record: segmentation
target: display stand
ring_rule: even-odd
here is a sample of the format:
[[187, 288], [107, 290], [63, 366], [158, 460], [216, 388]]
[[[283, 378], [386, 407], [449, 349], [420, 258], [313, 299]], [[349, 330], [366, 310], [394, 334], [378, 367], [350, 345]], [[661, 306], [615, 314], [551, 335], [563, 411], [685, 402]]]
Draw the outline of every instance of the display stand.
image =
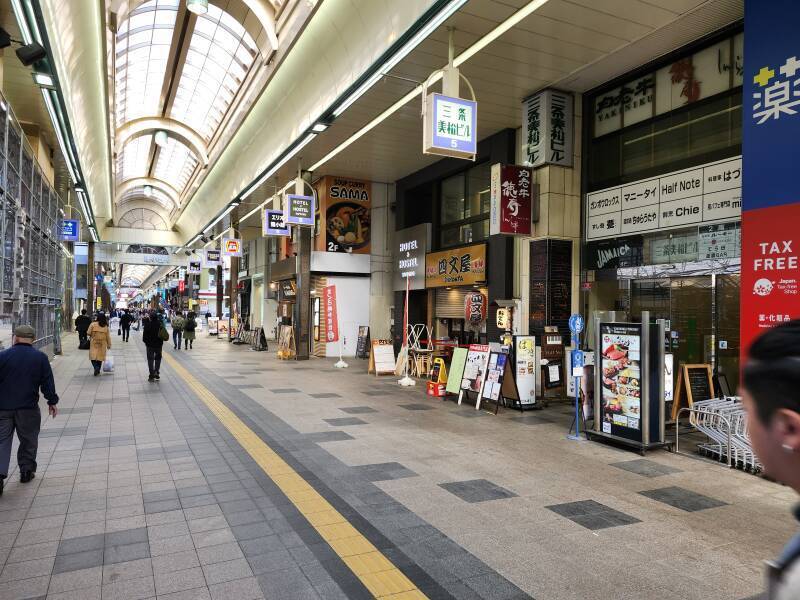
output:
[[443, 358], [435, 358], [433, 364], [427, 384], [427, 394], [436, 397], [446, 397], [446, 385], [448, 381], [448, 375], [446, 366]]
[[470, 393], [480, 394], [489, 363], [490, 349], [488, 345], [473, 344], [469, 346], [459, 390], [458, 403], [460, 405], [465, 397]]
[[485, 401], [495, 403], [495, 415], [499, 412], [501, 402], [505, 403], [506, 399], [519, 403], [519, 394], [510, 365], [511, 363], [509, 355], [503, 352], [490, 352], [488, 361], [486, 374], [476, 403], [476, 409], [480, 409], [481, 403]]
[[446, 386], [446, 393], [452, 395], [459, 396], [461, 391], [461, 383], [463, 378], [468, 352], [467, 348], [461, 348], [455, 347], [449, 369], [449, 374]]
[[395, 372], [395, 360], [394, 349], [391, 340], [372, 340], [369, 356], [368, 373], [373, 373], [377, 376], [384, 375], [393, 375]]
[[536, 395], [537, 368], [536, 361], [536, 336], [524, 335], [515, 335], [513, 339], [513, 353], [512, 358], [514, 366], [514, 383], [517, 390], [518, 400], [512, 407], [522, 411], [541, 408]]
[[671, 415], [672, 421], [676, 421], [679, 411], [683, 408], [692, 408], [694, 402], [714, 398], [714, 386], [711, 366], [707, 364], [680, 364]]

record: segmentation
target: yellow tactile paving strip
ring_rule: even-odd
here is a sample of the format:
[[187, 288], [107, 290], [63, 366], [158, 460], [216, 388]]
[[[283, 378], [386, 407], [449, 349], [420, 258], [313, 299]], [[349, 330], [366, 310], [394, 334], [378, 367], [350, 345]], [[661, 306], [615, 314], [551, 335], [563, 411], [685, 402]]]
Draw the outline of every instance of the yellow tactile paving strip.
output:
[[223, 403], [171, 356], [165, 353], [163, 357], [263, 470], [269, 476], [333, 550], [376, 598], [388, 598], [392, 600], [415, 600], [427, 598], [410, 580], [353, 526], [320, 494]]

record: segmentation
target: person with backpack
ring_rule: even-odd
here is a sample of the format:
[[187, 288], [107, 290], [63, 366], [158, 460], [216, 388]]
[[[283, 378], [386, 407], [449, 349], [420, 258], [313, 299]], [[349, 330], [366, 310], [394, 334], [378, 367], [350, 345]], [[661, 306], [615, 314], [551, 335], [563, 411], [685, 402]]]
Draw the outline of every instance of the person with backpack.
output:
[[[741, 397], [748, 414], [748, 433], [755, 453], [763, 464], [765, 474], [788, 486], [800, 495], [800, 318], [776, 326], [766, 331], [751, 344], [743, 370]], [[768, 600], [792, 600], [800, 598], [800, 532], [787, 544], [777, 561], [767, 563]], [[800, 522], [800, 505], [793, 512]]]
[[87, 310], [83, 309], [80, 315], [75, 320], [75, 327], [79, 337], [79, 349], [88, 349], [88, 340], [87, 331], [93, 320], [87, 315]]
[[99, 313], [97, 317], [97, 321], [92, 323], [87, 330], [87, 334], [90, 341], [90, 359], [94, 369], [94, 376], [99, 376], [103, 362], [106, 360], [107, 350], [111, 348], [111, 338], [107, 318], [103, 313]]
[[129, 310], [125, 309], [120, 319], [120, 327], [122, 338], [124, 342], [128, 342], [129, 340], [131, 325], [133, 323], [134, 319]]
[[176, 350], [181, 350], [181, 342], [185, 325], [185, 321], [180, 312], [176, 312], [171, 320], [173, 345]]
[[184, 330], [183, 334], [185, 349], [192, 349], [193, 342], [196, 338], [196, 333], [197, 324], [195, 312], [190, 311], [184, 324]]
[[152, 382], [160, 379], [160, 367], [162, 356], [162, 352], [163, 342], [169, 340], [169, 335], [157, 312], [152, 310], [150, 313], [145, 315], [143, 319], [143, 333], [142, 338], [146, 348], [146, 353], [149, 372], [148, 382]]

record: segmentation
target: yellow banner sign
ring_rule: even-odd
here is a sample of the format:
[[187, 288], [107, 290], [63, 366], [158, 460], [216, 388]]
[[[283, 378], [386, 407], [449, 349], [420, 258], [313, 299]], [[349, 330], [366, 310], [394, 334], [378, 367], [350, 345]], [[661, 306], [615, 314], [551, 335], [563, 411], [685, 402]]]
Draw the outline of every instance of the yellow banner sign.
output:
[[470, 246], [432, 253], [426, 255], [426, 275], [425, 279], [427, 288], [451, 286], [471, 285], [486, 282], [486, 244], [479, 244]]

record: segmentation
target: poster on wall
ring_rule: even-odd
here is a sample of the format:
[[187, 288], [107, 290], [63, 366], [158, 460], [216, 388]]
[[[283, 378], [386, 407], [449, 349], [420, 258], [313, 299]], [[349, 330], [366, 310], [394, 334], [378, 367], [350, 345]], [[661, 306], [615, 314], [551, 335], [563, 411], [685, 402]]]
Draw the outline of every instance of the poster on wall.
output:
[[463, 372], [460, 389], [463, 391], [467, 391], [476, 393], [480, 392], [486, 370], [487, 361], [489, 356], [490, 349], [489, 345], [472, 344], [469, 347]]
[[515, 365], [514, 372], [520, 399], [520, 404], [525, 405], [533, 405], [536, 401], [536, 383], [537, 375], [536, 352], [536, 340], [535, 336], [522, 335], [514, 336], [514, 353]]
[[641, 393], [642, 388], [641, 359], [641, 324], [632, 324], [602, 323], [600, 327], [601, 341], [601, 376], [602, 394], [600, 405], [603, 433], [638, 441], [642, 441], [641, 422], [641, 410], [642, 406]]
[[316, 185], [319, 205], [318, 210], [320, 220], [319, 231], [315, 245], [317, 251], [344, 252], [360, 254], [371, 254], [371, 216], [373, 183], [366, 181], [335, 176], [324, 176]]

